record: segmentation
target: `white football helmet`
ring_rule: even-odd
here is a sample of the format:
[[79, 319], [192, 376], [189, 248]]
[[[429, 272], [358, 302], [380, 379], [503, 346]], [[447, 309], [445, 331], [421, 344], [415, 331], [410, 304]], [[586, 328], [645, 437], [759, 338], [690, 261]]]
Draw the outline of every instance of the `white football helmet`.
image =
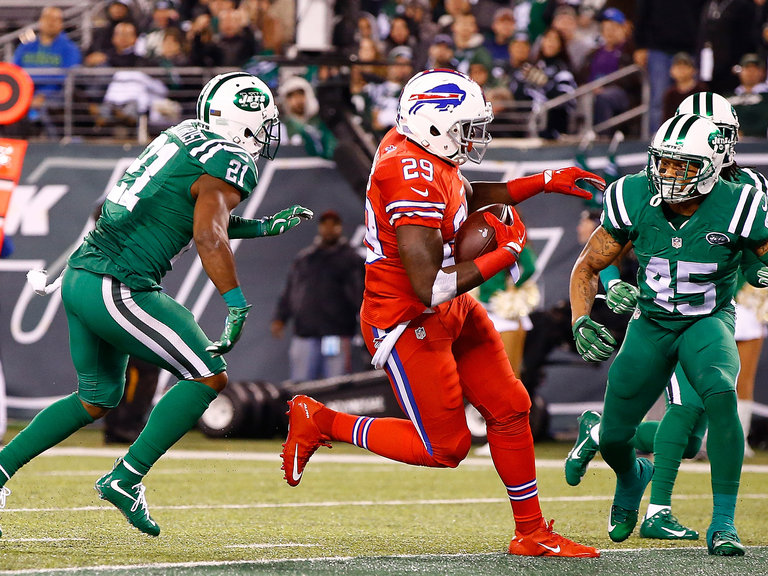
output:
[[[701, 116], [690, 114], [676, 115], [663, 123], [655, 135], [649, 148], [647, 171], [648, 178], [656, 192], [660, 194], [663, 201], [670, 203], [684, 202], [700, 195], [708, 194], [718, 180], [727, 148], [727, 142], [716, 125], [711, 121]], [[674, 160], [682, 163], [674, 173], [670, 174], [666, 166], [662, 169], [663, 160]], [[691, 168], [695, 169], [695, 173], [691, 174]]]
[[711, 92], [701, 92], [688, 96], [679, 106], [675, 114], [695, 114], [709, 119], [716, 124], [729, 144], [723, 164], [724, 168], [734, 163], [735, 144], [738, 140], [739, 127], [740, 127], [737, 115], [733, 107], [728, 100], [719, 94]]
[[480, 86], [466, 76], [456, 71], [436, 69], [420, 72], [410, 79], [403, 89], [400, 97], [396, 130], [428, 151], [455, 164], [461, 164], [468, 160], [480, 164], [491, 138], [487, 127], [493, 119], [492, 105], [486, 101]]
[[278, 112], [271, 90], [257, 77], [245, 72], [232, 72], [216, 76], [205, 85], [198, 98], [196, 110], [197, 119], [213, 132], [243, 147], [255, 158], [260, 155], [273, 160], [280, 143]]

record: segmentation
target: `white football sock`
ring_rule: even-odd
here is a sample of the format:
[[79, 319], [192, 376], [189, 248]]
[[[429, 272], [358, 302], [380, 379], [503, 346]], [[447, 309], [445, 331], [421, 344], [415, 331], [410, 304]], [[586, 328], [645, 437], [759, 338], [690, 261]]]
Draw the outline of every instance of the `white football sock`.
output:
[[669, 510], [671, 513], [671, 506], [651, 504], [649, 503], [647, 511], [644, 519], [647, 519], [653, 516], [659, 512], [665, 510]]

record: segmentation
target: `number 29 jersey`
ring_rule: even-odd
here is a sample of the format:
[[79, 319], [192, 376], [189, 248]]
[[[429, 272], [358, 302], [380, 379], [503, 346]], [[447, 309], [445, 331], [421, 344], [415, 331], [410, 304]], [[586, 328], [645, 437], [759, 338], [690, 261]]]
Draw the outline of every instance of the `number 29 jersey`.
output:
[[737, 272], [743, 251], [752, 251], [768, 240], [766, 224], [768, 197], [753, 186], [719, 180], [691, 217], [676, 215], [666, 208], [650, 185], [645, 171], [616, 180], [605, 192], [601, 225], [622, 245], [631, 240], [639, 262], [638, 285], [640, 292], [638, 307], [644, 315], [670, 328], [687, 325], [702, 317], [731, 305], [737, 282]]
[[195, 201], [190, 190], [197, 179], [206, 174], [225, 181], [240, 191], [242, 199], [246, 199], [255, 187], [258, 176], [253, 158], [241, 147], [206, 130], [203, 125], [193, 120], [187, 120], [165, 131], [148, 145], [109, 192], [95, 228], [86, 237], [81, 245], [69, 258], [68, 266], [115, 277], [134, 290], [158, 289], [162, 278], [171, 268], [172, 260], [189, 245], [193, 237], [193, 220]]
[[425, 310], [425, 306], [415, 294], [399, 254], [396, 231], [401, 225], [415, 225], [439, 229], [443, 243], [443, 267], [453, 264], [453, 244], [456, 230], [466, 220], [467, 204], [462, 176], [458, 167], [431, 154], [392, 129], [382, 139], [374, 159], [366, 195], [366, 229], [365, 244], [367, 248], [365, 289], [360, 318], [375, 327], [386, 329], [417, 316]]

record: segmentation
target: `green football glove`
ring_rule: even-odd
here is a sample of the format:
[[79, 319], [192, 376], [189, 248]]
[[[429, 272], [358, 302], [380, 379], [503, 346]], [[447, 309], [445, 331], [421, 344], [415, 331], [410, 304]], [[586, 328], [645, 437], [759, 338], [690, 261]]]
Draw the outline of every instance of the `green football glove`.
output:
[[310, 220], [314, 214], [311, 210], [300, 205], [295, 205], [282, 210], [270, 217], [266, 217], [261, 219], [263, 227], [262, 236], [272, 236], [281, 234], [301, 223], [302, 220]]
[[637, 303], [639, 292], [638, 288], [626, 282], [619, 280], [611, 282], [606, 293], [606, 302], [609, 309], [618, 314], [624, 314], [633, 311]]
[[248, 313], [252, 306], [248, 305], [243, 307], [228, 307], [228, 314], [223, 332], [219, 340], [205, 349], [211, 353], [213, 357], [217, 357], [230, 351], [239, 339], [241, 335]]
[[608, 359], [611, 355], [616, 347], [617, 343], [606, 327], [594, 321], [587, 315], [583, 315], [577, 319], [572, 328], [577, 350], [584, 360], [591, 362], [600, 362]]

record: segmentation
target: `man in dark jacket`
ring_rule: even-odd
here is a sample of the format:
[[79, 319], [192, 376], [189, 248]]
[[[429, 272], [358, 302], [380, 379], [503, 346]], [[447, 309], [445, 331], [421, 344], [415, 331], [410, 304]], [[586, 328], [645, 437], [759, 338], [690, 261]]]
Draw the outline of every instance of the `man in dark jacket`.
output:
[[342, 219], [336, 211], [328, 210], [321, 215], [318, 225], [318, 235], [313, 244], [299, 252], [292, 264], [285, 286], [278, 301], [271, 327], [273, 336], [281, 338], [287, 321], [293, 319], [293, 335], [289, 352], [291, 381], [301, 381], [341, 375], [352, 372], [353, 337], [358, 333], [358, 316], [363, 296], [364, 260], [342, 235]]

